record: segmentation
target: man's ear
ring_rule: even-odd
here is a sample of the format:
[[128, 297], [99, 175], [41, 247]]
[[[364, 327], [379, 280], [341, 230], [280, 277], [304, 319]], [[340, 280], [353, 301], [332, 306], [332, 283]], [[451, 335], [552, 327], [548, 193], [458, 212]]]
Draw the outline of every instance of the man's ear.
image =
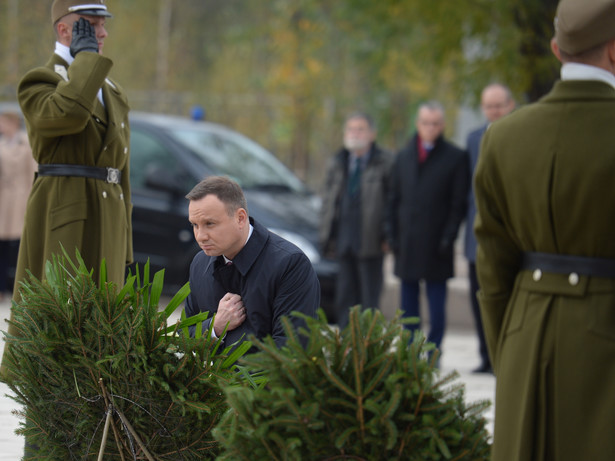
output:
[[69, 26], [65, 21], [61, 21], [56, 24], [56, 32], [59, 42], [63, 44], [70, 43], [72, 36], [72, 27], [69, 28]]
[[551, 45], [551, 49], [553, 53], [560, 62], [562, 62], [561, 56], [560, 52], [559, 47], [555, 38], [554, 36], [551, 40], [550, 45]]
[[239, 224], [243, 226], [249, 224], [249, 219], [247, 211], [243, 208], [239, 208], [236, 213], [236, 216]]
[[608, 56], [612, 66], [615, 67], [615, 40], [611, 40], [607, 42], [607, 50]]

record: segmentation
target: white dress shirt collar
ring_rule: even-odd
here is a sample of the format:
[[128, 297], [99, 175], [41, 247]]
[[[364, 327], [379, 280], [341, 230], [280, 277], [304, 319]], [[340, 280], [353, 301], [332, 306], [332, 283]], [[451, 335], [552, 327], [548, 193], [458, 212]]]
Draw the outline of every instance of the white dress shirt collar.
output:
[[61, 42], [56, 42], [55, 45], [55, 54], [56, 54], [66, 61], [69, 66], [71, 65], [74, 60], [74, 56], [71, 56], [69, 47], [60, 43]]
[[561, 69], [561, 80], [591, 80], [602, 81], [610, 85], [615, 89], [615, 76], [606, 70], [598, 67], [577, 63], [565, 63]]
[[[245, 243], [247, 244], [254, 230], [254, 229], [251, 223], [249, 226], [249, 233]], [[232, 260], [228, 259], [226, 256], [222, 255], [224, 259], [225, 263], [232, 262]], [[244, 245], [245, 247], [245, 244]]]

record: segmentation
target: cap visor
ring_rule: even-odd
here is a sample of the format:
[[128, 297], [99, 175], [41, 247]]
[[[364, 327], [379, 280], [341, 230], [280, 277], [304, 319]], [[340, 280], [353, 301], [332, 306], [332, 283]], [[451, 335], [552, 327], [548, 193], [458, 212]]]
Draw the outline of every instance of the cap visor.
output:
[[76, 10], [71, 12], [74, 13], [87, 16], [97, 16], [112, 17], [112, 14], [107, 11], [103, 9], [79, 9], [81, 10]]

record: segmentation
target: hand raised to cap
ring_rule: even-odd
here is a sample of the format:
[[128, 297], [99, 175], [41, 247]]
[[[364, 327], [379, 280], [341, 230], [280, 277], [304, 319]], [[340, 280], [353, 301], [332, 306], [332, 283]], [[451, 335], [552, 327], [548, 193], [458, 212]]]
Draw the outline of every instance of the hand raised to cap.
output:
[[94, 27], [84, 18], [82, 17], [73, 24], [72, 37], [70, 48], [70, 53], [74, 58], [79, 52], [86, 51], [98, 53], [98, 41], [95, 35]]

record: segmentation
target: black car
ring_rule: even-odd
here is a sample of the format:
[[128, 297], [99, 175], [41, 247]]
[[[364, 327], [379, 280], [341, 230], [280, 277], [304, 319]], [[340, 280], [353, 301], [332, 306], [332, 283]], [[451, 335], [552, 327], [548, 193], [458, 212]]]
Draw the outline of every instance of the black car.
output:
[[196, 244], [188, 217], [188, 202], [185, 196], [195, 184], [208, 175], [225, 175], [237, 181], [244, 191], [248, 204], [249, 214], [268, 228], [300, 247], [310, 259], [320, 280], [322, 292], [321, 304], [330, 316], [337, 268], [335, 262], [323, 258], [318, 249], [318, 198], [287, 168], [267, 150], [239, 133], [220, 125], [172, 116], [133, 112], [131, 116], [131, 180], [133, 211], [133, 242], [135, 261], [142, 266], [148, 260], [153, 271], [165, 268], [165, 290], [172, 294], [188, 280], [190, 262], [200, 249]]

